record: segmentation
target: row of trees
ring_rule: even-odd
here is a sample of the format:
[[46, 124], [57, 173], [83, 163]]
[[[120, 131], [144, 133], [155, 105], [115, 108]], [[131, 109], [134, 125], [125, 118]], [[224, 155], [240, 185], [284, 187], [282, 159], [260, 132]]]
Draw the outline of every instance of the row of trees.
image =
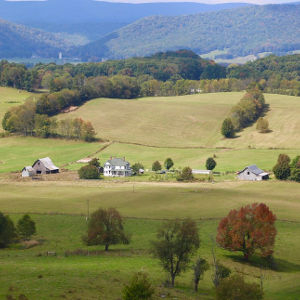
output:
[[95, 140], [96, 133], [92, 125], [89, 121], [85, 121], [79, 118], [62, 120], [58, 121], [54, 118], [50, 118], [45, 114], [37, 114], [37, 104], [32, 101], [26, 101], [25, 104], [11, 108], [8, 112], [6, 112], [2, 121], [2, 125], [3, 129], [11, 133], [19, 133], [17, 134], [36, 136], [44, 138], [53, 137], [61, 137], [71, 139], [78, 139], [90, 142]]
[[[258, 251], [263, 258], [268, 258], [272, 257], [276, 234], [276, 230], [275, 225], [276, 217], [264, 203], [259, 204], [254, 204], [243, 207], [239, 210], [232, 210], [225, 218], [220, 221], [216, 240], [218, 245], [223, 248], [232, 251], [239, 251], [243, 252], [245, 260], [249, 259]], [[151, 242], [151, 253], [160, 261], [162, 268], [168, 273], [170, 280], [170, 285], [174, 287], [176, 277], [180, 275], [189, 268], [193, 258], [200, 246], [200, 241], [197, 223], [189, 218], [184, 220], [171, 220], [163, 223], [157, 232], [157, 239]], [[130, 241], [130, 237], [124, 230], [123, 219], [117, 210], [111, 209], [100, 209], [94, 212], [89, 219], [88, 226], [87, 235], [83, 237], [83, 241], [88, 245], [104, 245], [107, 252], [110, 245], [119, 243], [128, 244]], [[229, 297], [230, 294], [242, 293], [242, 299], [262, 299], [263, 294], [261, 289], [257, 284], [247, 285], [242, 279], [237, 276], [230, 277], [231, 271], [216, 260], [212, 250], [214, 261], [213, 282], [217, 289], [218, 299], [223, 299], [224, 295], [228, 295], [226, 299], [241, 299], [239, 298]], [[134, 297], [135, 293], [142, 293], [149, 295], [143, 299], [150, 299], [154, 291], [149, 280], [145, 274], [136, 274], [129, 285], [125, 286], [123, 293], [123, 299], [141, 299]], [[204, 258], [198, 258], [193, 265], [193, 281], [197, 292], [199, 282], [203, 276], [204, 272], [210, 267]], [[239, 292], [235, 289], [239, 286]], [[223, 279], [229, 277], [228, 280]]]
[[280, 154], [278, 158], [277, 162], [273, 169], [274, 174], [277, 179], [281, 180], [285, 180], [289, 179], [298, 182], [300, 182], [300, 156], [296, 156], [292, 161], [289, 156], [285, 154]]
[[267, 106], [266, 105], [264, 97], [261, 91], [256, 87], [248, 90], [241, 100], [231, 109], [230, 117], [225, 119], [223, 122], [221, 130], [222, 135], [227, 138], [230, 138], [234, 136], [236, 131], [238, 131], [248, 126], [258, 119], [265, 110]]
[[18, 222], [16, 227], [13, 222], [10, 218], [11, 217], [4, 215], [1, 211], [0, 213], [0, 248], [4, 248], [6, 247], [10, 244], [17, 241], [19, 239], [24, 240], [28, 240], [31, 236], [35, 234], [36, 232], [35, 222], [31, 219], [29, 215], [24, 215]]

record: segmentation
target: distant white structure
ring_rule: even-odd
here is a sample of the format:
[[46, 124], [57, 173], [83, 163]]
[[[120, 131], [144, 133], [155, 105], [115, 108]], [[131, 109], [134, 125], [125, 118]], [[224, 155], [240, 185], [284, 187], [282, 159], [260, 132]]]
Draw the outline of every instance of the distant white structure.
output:
[[265, 172], [259, 168], [255, 165], [252, 165], [245, 168], [237, 173], [237, 178], [240, 180], [259, 181], [264, 180], [268, 180], [269, 178], [269, 173]]
[[192, 169], [192, 174], [208, 175], [210, 175], [212, 174], [212, 171], [210, 170], [204, 170]]
[[31, 177], [35, 175], [35, 173], [34, 169], [30, 166], [27, 166], [23, 168], [22, 173], [22, 177]]
[[104, 176], [113, 177], [120, 177], [131, 176], [132, 174], [132, 170], [130, 166], [130, 163], [125, 160], [125, 157], [124, 159], [120, 158], [111, 158], [111, 159], [107, 161], [104, 165], [104, 173], [103, 171]]
[[63, 57], [62, 52], [59, 52], [58, 59], [61, 60], [62, 60]]

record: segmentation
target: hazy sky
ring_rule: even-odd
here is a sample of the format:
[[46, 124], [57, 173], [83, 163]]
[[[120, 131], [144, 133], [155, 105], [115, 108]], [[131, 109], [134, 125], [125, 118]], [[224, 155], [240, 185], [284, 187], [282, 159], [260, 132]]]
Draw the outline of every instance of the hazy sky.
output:
[[[195, 2], [211, 4], [222, 3], [232, 3], [236, 2], [239, 3], [243, 2], [257, 4], [268, 4], [272, 3], [275, 4], [284, 3], [299, 2], [299, 0], [93, 0], [96, 1], [117, 2], [137, 3], [156, 2]], [[19, 1], [17, 2], [26, 1], [48, 1], [46, 0], [4, 0], [7, 1]]]

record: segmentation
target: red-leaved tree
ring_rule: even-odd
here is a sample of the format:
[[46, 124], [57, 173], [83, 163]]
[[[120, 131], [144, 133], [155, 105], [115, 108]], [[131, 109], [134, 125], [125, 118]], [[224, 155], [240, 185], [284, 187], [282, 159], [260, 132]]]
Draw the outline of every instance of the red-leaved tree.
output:
[[256, 203], [240, 208], [240, 210], [231, 210], [228, 215], [220, 221], [216, 240], [220, 247], [232, 251], [242, 251], [246, 260], [253, 255], [256, 250], [259, 250], [262, 257], [266, 257], [272, 255], [277, 231], [275, 227], [276, 216], [269, 209], [264, 203], [258, 204]]

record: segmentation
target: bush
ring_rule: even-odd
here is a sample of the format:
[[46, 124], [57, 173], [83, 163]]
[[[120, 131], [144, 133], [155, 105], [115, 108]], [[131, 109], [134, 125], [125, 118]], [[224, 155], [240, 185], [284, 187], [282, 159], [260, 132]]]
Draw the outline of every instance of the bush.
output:
[[280, 154], [278, 158], [277, 164], [274, 166], [273, 171], [276, 178], [276, 179], [283, 180], [287, 180], [291, 173], [290, 164], [289, 166], [290, 160], [290, 159], [288, 156], [284, 154]]
[[28, 239], [33, 235], [37, 232], [36, 231], [35, 222], [31, 219], [29, 215], [25, 215], [18, 221], [17, 228], [17, 232], [20, 238], [24, 239]]
[[174, 165], [174, 163], [172, 159], [171, 158], [167, 158], [164, 163], [165, 168], [168, 170]]
[[154, 294], [154, 289], [151, 284], [147, 275], [144, 273], [139, 272], [134, 275], [129, 285], [126, 285], [123, 289], [123, 295], [122, 299], [125, 300], [137, 300], [148, 299], [152, 299], [152, 295]]
[[211, 157], [207, 159], [206, 162], [206, 166], [207, 170], [213, 170], [216, 166], [216, 161], [212, 158]]
[[190, 181], [194, 180], [194, 177], [192, 173], [192, 169], [189, 167], [185, 167], [182, 171], [177, 177], [177, 181]]
[[230, 138], [234, 137], [235, 133], [234, 127], [231, 119], [230, 118], [226, 118], [223, 122], [221, 130], [222, 135], [227, 138]]
[[100, 176], [99, 170], [98, 168], [92, 165], [88, 165], [80, 168], [78, 172], [80, 179], [99, 179], [99, 174]]
[[155, 161], [152, 165], [152, 170], [156, 172], [157, 171], [161, 170], [162, 168], [162, 167], [159, 161]]
[[14, 239], [16, 236], [16, 232], [15, 227], [11, 219], [7, 216], [3, 215], [4, 214], [0, 212], [0, 248], [4, 248], [8, 246]]
[[243, 278], [239, 275], [235, 275], [221, 281], [220, 285], [216, 288], [216, 300], [234, 300], [238, 299], [249, 300], [259, 300], [263, 299], [263, 292], [258, 284], [254, 283], [246, 283]]
[[142, 169], [144, 169], [144, 166], [140, 163], [136, 163], [131, 166], [132, 170], [135, 174], [139, 174], [139, 170]]
[[266, 133], [270, 131], [269, 128], [269, 124], [268, 120], [267, 120], [262, 117], [260, 117], [257, 122], [256, 129], [261, 133]]

